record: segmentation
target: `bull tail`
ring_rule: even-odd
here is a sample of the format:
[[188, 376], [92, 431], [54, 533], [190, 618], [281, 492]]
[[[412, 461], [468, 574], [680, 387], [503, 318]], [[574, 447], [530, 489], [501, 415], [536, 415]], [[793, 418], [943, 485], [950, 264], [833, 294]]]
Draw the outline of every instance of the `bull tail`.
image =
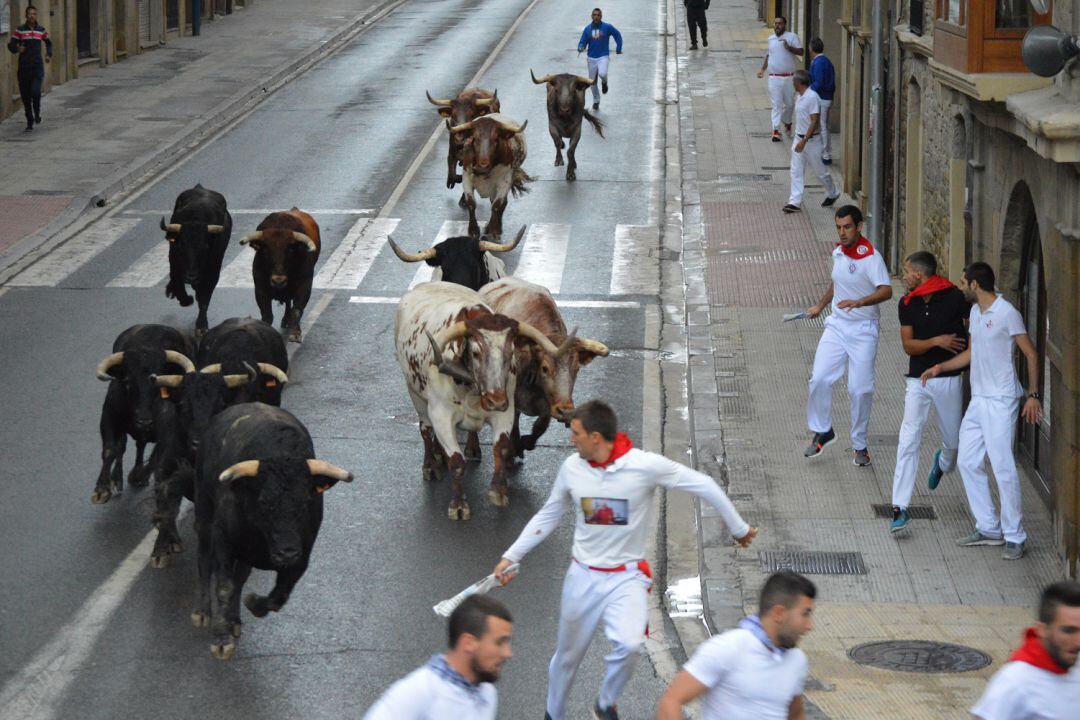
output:
[[520, 166], [514, 168], [513, 175], [513, 181], [510, 189], [515, 197], [519, 197], [530, 190], [525, 183], [534, 181], [535, 177], [531, 176]]
[[583, 116], [592, 126], [595, 132], [603, 138], [605, 137], [603, 132], [604, 124], [602, 120], [591, 114], [588, 110], [583, 110]]

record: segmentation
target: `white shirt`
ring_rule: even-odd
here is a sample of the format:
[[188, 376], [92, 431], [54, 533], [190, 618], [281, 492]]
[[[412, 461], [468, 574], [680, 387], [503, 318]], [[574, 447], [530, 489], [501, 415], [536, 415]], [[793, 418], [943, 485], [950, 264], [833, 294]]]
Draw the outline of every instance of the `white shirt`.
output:
[[583, 565], [606, 568], [635, 563], [644, 559], [649, 514], [655, 489], [659, 486], [687, 491], [697, 495], [714, 507], [734, 536], [743, 537], [749, 529], [726, 495], [711, 477], [654, 453], [633, 448], [605, 468], [595, 468], [577, 454], [567, 458], [561, 466], [546, 504], [535, 514], [503, 557], [517, 563], [557, 527], [568, 502], [574, 507], [575, 527], [572, 555]]
[[782, 653], [772, 652], [749, 630], [738, 628], [711, 638], [701, 645], [683, 669], [709, 689], [703, 698], [704, 720], [787, 720], [789, 708], [793, 700], [802, 694], [808, 667], [807, 658], [801, 650], [794, 648]]
[[1027, 334], [1020, 312], [1000, 295], [996, 299], [984, 314], [977, 303], [973, 304], [969, 316], [969, 330], [971, 341], [971, 364], [970, 379], [972, 395], [1013, 398], [1025, 395], [1019, 382], [1013, 360], [1013, 336]]
[[792, 48], [801, 48], [801, 42], [795, 33], [789, 31], [778, 37], [774, 32], [768, 37], [768, 60], [766, 72], [770, 75], [779, 74], [791, 74], [795, 72], [797, 56], [785, 48], [782, 41], [786, 40]]
[[832, 254], [833, 266], [831, 275], [834, 289], [832, 304], [832, 317], [839, 320], [866, 321], [878, 321], [880, 317], [880, 309], [878, 305], [867, 306], [851, 309], [838, 309], [837, 304], [843, 300], [857, 300], [873, 293], [877, 287], [890, 284], [889, 274], [881, 255], [876, 251], [868, 248], [865, 256], [858, 259], [852, 258], [844, 254], [841, 247], [837, 245]]
[[1074, 665], [1068, 673], [1062, 675], [1043, 670], [1025, 662], [1013, 661], [1005, 664], [991, 679], [982, 696], [970, 712], [983, 720], [1076, 720], [1080, 707], [1080, 664]]
[[364, 716], [365, 720], [495, 720], [497, 711], [497, 691], [491, 683], [483, 683], [473, 686], [451, 670], [452, 675], [447, 673], [445, 662], [439, 664], [436, 657], [389, 687], [386, 691]]
[[[795, 133], [798, 135], [806, 135], [810, 127], [811, 121], [811, 116], [815, 114], [820, 115], [821, 110], [820, 105], [821, 102], [820, 97], [814, 90], [807, 88], [801, 95], [797, 95], [794, 112], [795, 118]], [[820, 125], [815, 131], [815, 135], [819, 133], [820, 129]]]

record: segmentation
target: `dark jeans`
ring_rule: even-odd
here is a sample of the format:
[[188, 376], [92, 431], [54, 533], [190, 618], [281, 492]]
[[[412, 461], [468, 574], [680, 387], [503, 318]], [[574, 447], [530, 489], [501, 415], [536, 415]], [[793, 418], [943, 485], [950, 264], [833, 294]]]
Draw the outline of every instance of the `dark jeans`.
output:
[[696, 7], [686, 6], [686, 13], [691, 43], [696, 45], [697, 41], [697, 29], [700, 29], [702, 40], [706, 39], [707, 35], [707, 23], [705, 11], [704, 7]]
[[35, 116], [40, 117], [41, 97], [43, 75], [40, 70], [19, 70], [18, 75], [18, 80], [20, 96], [24, 107], [24, 111], [28, 125], [33, 124]]

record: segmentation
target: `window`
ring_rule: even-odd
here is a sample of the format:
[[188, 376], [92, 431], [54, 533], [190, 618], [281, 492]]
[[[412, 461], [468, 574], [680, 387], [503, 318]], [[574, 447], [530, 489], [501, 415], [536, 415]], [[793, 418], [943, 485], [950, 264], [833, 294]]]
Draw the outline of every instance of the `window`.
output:
[[965, 73], [1030, 73], [1021, 58], [1021, 47], [1024, 34], [1029, 27], [1052, 22], [1052, 7], [1043, 15], [1036, 14], [1030, 7], [1029, 0], [935, 0], [934, 57], [937, 62]]
[[[1034, 15], [1028, 0], [996, 0], [995, 29], [1026, 29], [1031, 26]], [[958, 0], [949, 0], [953, 3]]]
[[910, 0], [908, 18], [909, 29], [914, 35], [922, 36], [924, 31], [924, 0]]
[[966, 8], [967, 0], [937, 0], [937, 7], [936, 18], [940, 21], [945, 22], [962, 27], [966, 24], [967, 18]]

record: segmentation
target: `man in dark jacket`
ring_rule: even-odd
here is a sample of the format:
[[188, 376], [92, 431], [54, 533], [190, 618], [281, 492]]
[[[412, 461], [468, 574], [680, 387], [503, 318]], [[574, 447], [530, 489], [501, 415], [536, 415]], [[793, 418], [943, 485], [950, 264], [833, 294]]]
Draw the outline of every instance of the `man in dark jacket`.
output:
[[[20, 94], [27, 122], [26, 132], [32, 131], [34, 124], [42, 122], [40, 109], [42, 86], [45, 74], [44, 64], [50, 62], [52, 55], [52, 42], [45, 28], [38, 24], [38, 9], [30, 4], [25, 13], [26, 23], [14, 30], [7, 46], [11, 54], [19, 54], [18, 71], [18, 81]], [[46, 53], [43, 59], [41, 48], [44, 43]]]
[[701, 37], [703, 46], [708, 47], [707, 34], [707, 22], [705, 12], [709, 7], [710, 0], [684, 0], [689, 31], [691, 42], [689, 50], [698, 49], [697, 40], [697, 29], [700, 29]]

